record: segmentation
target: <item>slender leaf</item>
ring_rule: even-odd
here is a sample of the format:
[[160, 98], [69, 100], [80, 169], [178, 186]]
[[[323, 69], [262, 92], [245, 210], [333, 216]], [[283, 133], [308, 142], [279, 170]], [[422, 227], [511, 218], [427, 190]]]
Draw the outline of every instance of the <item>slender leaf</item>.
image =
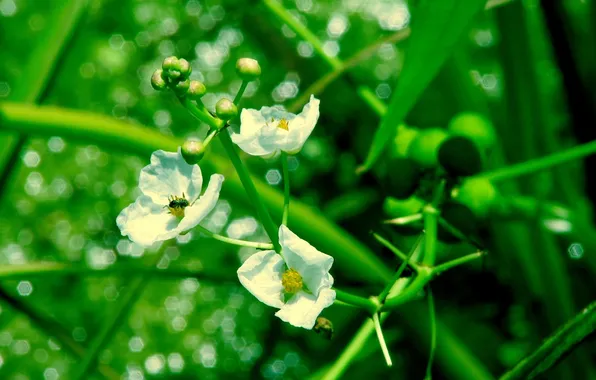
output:
[[447, 60], [456, 44], [464, 34], [475, 15], [484, 8], [486, 0], [421, 0], [419, 6], [415, 11], [410, 40], [406, 49], [404, 65], [393, 95], [387, 112], [383, 118], [374, 136], [373, 141], [364, 164], [357, 170], [361, 173], [370, 170], [382, 154], [387, 143], [393, 139], [395, 127], [401, 124], [422, 93], [439, 71], [443, 63]]

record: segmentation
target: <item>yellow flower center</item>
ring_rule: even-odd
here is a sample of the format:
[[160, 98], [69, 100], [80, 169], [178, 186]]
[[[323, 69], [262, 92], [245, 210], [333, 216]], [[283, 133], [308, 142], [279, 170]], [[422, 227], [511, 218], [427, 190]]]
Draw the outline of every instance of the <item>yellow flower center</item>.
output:
[[288, 131], [289, 129], [289, 122], [285, 119], [281, 119], [278, 125], [276, 126], [279, 128]]
[[294, 269], [288, 269], [283, 273], [282, 278], [282, 284], [284, 288], [286, 293], [294, 294], [303, 288], [303, 281], [301, 275]]
[[169, 213], [179, 218], [183, 218], [185, 214], [185, 208], [190, 205], [189, 201], [186, 198], [183, 192], [182, 197], [174, 196], [170, 196], [168, 199], [170, 203], [164, 207], [169, 209]]

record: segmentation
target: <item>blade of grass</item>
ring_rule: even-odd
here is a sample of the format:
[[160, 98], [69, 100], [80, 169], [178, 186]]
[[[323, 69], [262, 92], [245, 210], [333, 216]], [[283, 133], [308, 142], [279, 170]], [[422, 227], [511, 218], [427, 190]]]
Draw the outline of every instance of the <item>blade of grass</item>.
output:
[[395, 126], [400, 125], [419, 97], [437, 74], [457, 43], [464, 34], [474, 17], [486, 6], [486, 0], [444, 0], [440, 2], [429, 0], [421, 0], [413, 15], [412, 30], [405, 53], [405, 61], [387, 111], [374, 135], [372, 143], [364, 163], [357, 171], [363, 173], [371, 169], [383, 152], [387, 143], [394, 139]]

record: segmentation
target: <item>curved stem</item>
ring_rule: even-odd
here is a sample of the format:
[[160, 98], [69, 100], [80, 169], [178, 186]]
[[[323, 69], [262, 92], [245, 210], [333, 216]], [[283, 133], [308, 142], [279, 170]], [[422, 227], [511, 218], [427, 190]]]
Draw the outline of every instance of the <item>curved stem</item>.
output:
[[426, 265], [433, 265], [435, 260], [436, 250], [437, 233], [438, 221], [438, 210], [433, 206], [429, 204], [423, 209], [424, 220], [425, 242], [424, 256], [422, 262]]
[[435, 353], [436, 347], [436, 336], [437, 332], [436, 319], [434, 300], [430, 285], [428, 287], [428, 305], [430, 318], [431, 330], [431, 339], [429, 359], [428, 361], [425, 380], [431, 380], [432, 376], [432, 364], [434, 360]]
[[238, 105], [242, 97], [242, 96], [246, 89], [249, 82], [245, 81], [242, 81], [241, 87], [239, 89], [233, 101], [234, 105]]
[[481, 251], [458, 258], [436, 266], [432, 270], [433, 276], [441, 273], [447, 270], [474, 260], [479, 258], [485, 255], [485, 252]]
[[289, 213], [290, 191], [290, 183], [288, 161], [289, 157], [288, 157], [287, 153], [282, 151], [281, 156], [283, 176], [284, 186], [284, 205], [282, 217], [282, 224], [287, 226], [288, 217]]
[[[381, 305], [385, 301], [387, 297], [391, 292], [397, 282], [400, 278], [407, 265], [411, 265], [410, 260], [412, 257], [419, 249], [422, 238], [421, 236], [411, 249], [409, 253], [393, 276], [392, 281], [388, 284], [386, 286], [381, 293], [378, 298]], [[418, 268], [416, 271], [418, 272]]]
[[269, 243], [257, 242], [248, 241], [226, 237], [212, 232], [199, 225], [195, 227], [203, 233], [214, 239], [233, 245], [249, 247], [266, 250], [270, 250], [274, 248], [273, 244]]
[[382, 351], [386, 361], [388, 367], [392, 367], [392, 363], [390, 355], [383, 335], [382, 328], [380, 323], [379, 314], [375, 313], [372, 317], [378, 340]]
[[375, 312], [377, 308], [377, 304], [370, 299], [355, 295], [349, 293], [338, 289], [334, 288], [336, 295], [336, 300], [340, 301], [347, 304], [361, 308], [367, 311], [371, 314]]

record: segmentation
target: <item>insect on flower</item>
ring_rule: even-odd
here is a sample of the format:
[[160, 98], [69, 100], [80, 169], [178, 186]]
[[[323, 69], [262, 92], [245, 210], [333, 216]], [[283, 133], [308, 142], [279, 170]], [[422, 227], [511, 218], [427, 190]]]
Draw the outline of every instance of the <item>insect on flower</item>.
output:
[[184, 193], [182, 193], [182, 198], [174, 195], [168, 197], [169, 203], [168, 205], [164, 206], [164, 208], [168, 208], [170, 214], [180, 218], [184, 217], [184, 209], [191, 205], [187, 199]]

